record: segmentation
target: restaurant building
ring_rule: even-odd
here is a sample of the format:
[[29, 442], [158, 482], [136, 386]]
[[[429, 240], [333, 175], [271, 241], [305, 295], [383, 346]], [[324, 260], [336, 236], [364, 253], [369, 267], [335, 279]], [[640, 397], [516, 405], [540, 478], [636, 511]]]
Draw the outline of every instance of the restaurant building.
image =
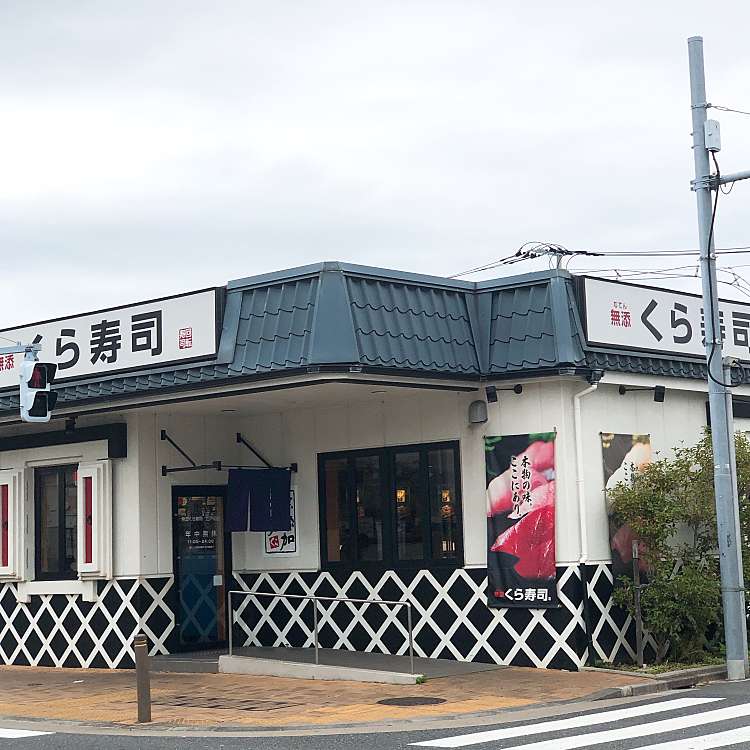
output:
[[[284, 594], [411, 601], [417, 656], [576, 670], [592, 658], [609, 661], [633, 655], [633, 626], [611, 601], [614, 536], [608, 526], [605, 485], [626, 473], [630, 458], [698, 439], [707, 421], [699, 298], [687, 294], [573, 276], [563, 271], [539, 272], [477, 283], [329, 262], [229, 282], [223, 287], [2, 331], [2, 336], [23, 341], [42, 335], [42, 360], [58, 362], [57, 407], [49, 425], [28, 425], [18, 418], [18, 355], [0, 358], [0, 663], [123, 668], [133, 665], [132, 639], [140, 630], [148, 635], [153, 655], [222, 647], [231, 624], [235, 645], [312, 646], [310, 602], [283, 598]], [[404, 654], [408, 646], [405, 613], [396, 607], [320, 603], [321, 647]], [[230, 473], [254, 470], [285, 469], [290, 480], [289, 513], [281, 529], [229, 531]], [[727, 302], [723, 307], [728, 352], [748, 361], [748, 306]], [[740, 386], [734, 396], [738, 430], [747, 422], [749, 389]], [[278, 597], [237, 596], [227, 605], [228, 590], [282, 594]]]

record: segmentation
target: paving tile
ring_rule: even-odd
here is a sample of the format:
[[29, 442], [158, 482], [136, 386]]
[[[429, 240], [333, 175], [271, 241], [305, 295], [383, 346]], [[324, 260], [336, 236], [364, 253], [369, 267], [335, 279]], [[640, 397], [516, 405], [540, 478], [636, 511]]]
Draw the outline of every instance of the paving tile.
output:
[[[516, 668], [509, 668], [427, 680], [421, 685], [394, 685], [217, 674], [156, 673], [152, 675], [152, 715], [155, 723], [188, 726], [231, 725], [274, 728], [307, 725], [355, 724], [389, 720], [442, 717], [528, 705], [541, 702], [579, 698], [598, 690], [636, 682], [638, 678], [631, 675]], [[19, 667], [0, 667], [0, 716], [134, 724], [136, 712], [135, 673], [131, 670], [96, 670]], [[446, 701], [436, 705], [400, 707], [378, 704], [381, 699], [426, 695]]]

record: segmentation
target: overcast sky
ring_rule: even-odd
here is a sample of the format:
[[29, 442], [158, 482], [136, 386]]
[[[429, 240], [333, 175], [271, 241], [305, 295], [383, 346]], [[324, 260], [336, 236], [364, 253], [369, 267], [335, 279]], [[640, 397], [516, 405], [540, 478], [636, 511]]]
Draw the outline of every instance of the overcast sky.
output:
[[[337, 260], [447, 275], [506, 256], [528, 240], [553, 241], [578, 250], [692, 249], [696, 244], [686, 37], [705, 36], [709, 101], [750, 111], [750, 4], [746, 1], [583, 2], [478, 0], [287, 1], [0, 0], [0, 252], [3, 258], [0, 327], [174, 293], [314, 261]], [[750, 245], [750, 182], [720, 201], [716, 233], [718, 246]], [[750, 169], [750, 117], [714, 111], [723, 128], [722, 171]], [[691, 259], [618, 262], [608, 259], [591, 268], [680, 266]], [[725, 261], [733, 265], [750, 264], [750, 254]], [[494, 273], [499, 276], [527, 268], [517, 265]]]

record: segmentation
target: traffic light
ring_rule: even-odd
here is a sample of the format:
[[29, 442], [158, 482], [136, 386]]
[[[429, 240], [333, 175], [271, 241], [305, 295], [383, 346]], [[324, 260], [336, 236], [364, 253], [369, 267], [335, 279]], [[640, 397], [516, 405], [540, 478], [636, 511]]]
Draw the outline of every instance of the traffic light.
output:
[[20, 387], [20, 410], [22, 420], [26, 422], [48, 422], [57, 400], [58, 394], [50, 391], [50, 386], [54, 380], [57, 368], [56, 364], [39, 362], [31, 359], [26, 359], [21, 362]]

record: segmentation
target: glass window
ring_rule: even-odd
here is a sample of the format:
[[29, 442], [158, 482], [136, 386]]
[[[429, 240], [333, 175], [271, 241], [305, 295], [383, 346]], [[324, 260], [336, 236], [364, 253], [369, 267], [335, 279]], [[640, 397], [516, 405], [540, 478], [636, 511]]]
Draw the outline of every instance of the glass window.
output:
[[397, 554], [399, 560], [419, 560], [425, 558], [424, 541], [424, 523], [425, 497], [420, 478], [420, 452], [396, 452], [394, 456], [395, 501]]
[[456, 559], [459, 541], [458, 534], [457, 487], [455, 465], [455, 450], [448, 448], [428, 450], [428, 488], [431, 524], [431, 535], [432, 557], [442, 559]]
[[457, 443], [442, 443], [323, 455], [319, 459], [321, 486], [321, 510], [325, 535], [322, 546], [325, 561], [333, 563], [419, 563], [432, 560], [455, 564], [461, 561], [460, 486]]
[[327, 543], [327, 559], [331, 561], [342, 561], [353, 560], [355, 551], [352, 538], [351, 515], [348, 498], [348, 463], [346, 458], [327, 459], [323, 465], [323, 476], [326, 517]]
[[77, 569], [77, 466], [61, 466], [35, 470], [35, 493], [36, 575], [37, 579], [67, 579], [76, 577]]
[[39, 496], [38, 515], [38, 524], [40, 540], [39, 551], [40, 568], [37, 572], [43, 574], [56, 573], [60, 567], [60, 548], [59, 544], [60, 530], [59, 507], [59, 477], [57, 472], [41, 472], [37, 473], [38, 479], [37, 484]]
[[382, 489], [382, 476], [380, 456], [376, 455], [359, 456], [354, 459], [355, 489], [357, 525], [357, 559], [364, 561], [383, 561], [383, 556], [384, 501]]

